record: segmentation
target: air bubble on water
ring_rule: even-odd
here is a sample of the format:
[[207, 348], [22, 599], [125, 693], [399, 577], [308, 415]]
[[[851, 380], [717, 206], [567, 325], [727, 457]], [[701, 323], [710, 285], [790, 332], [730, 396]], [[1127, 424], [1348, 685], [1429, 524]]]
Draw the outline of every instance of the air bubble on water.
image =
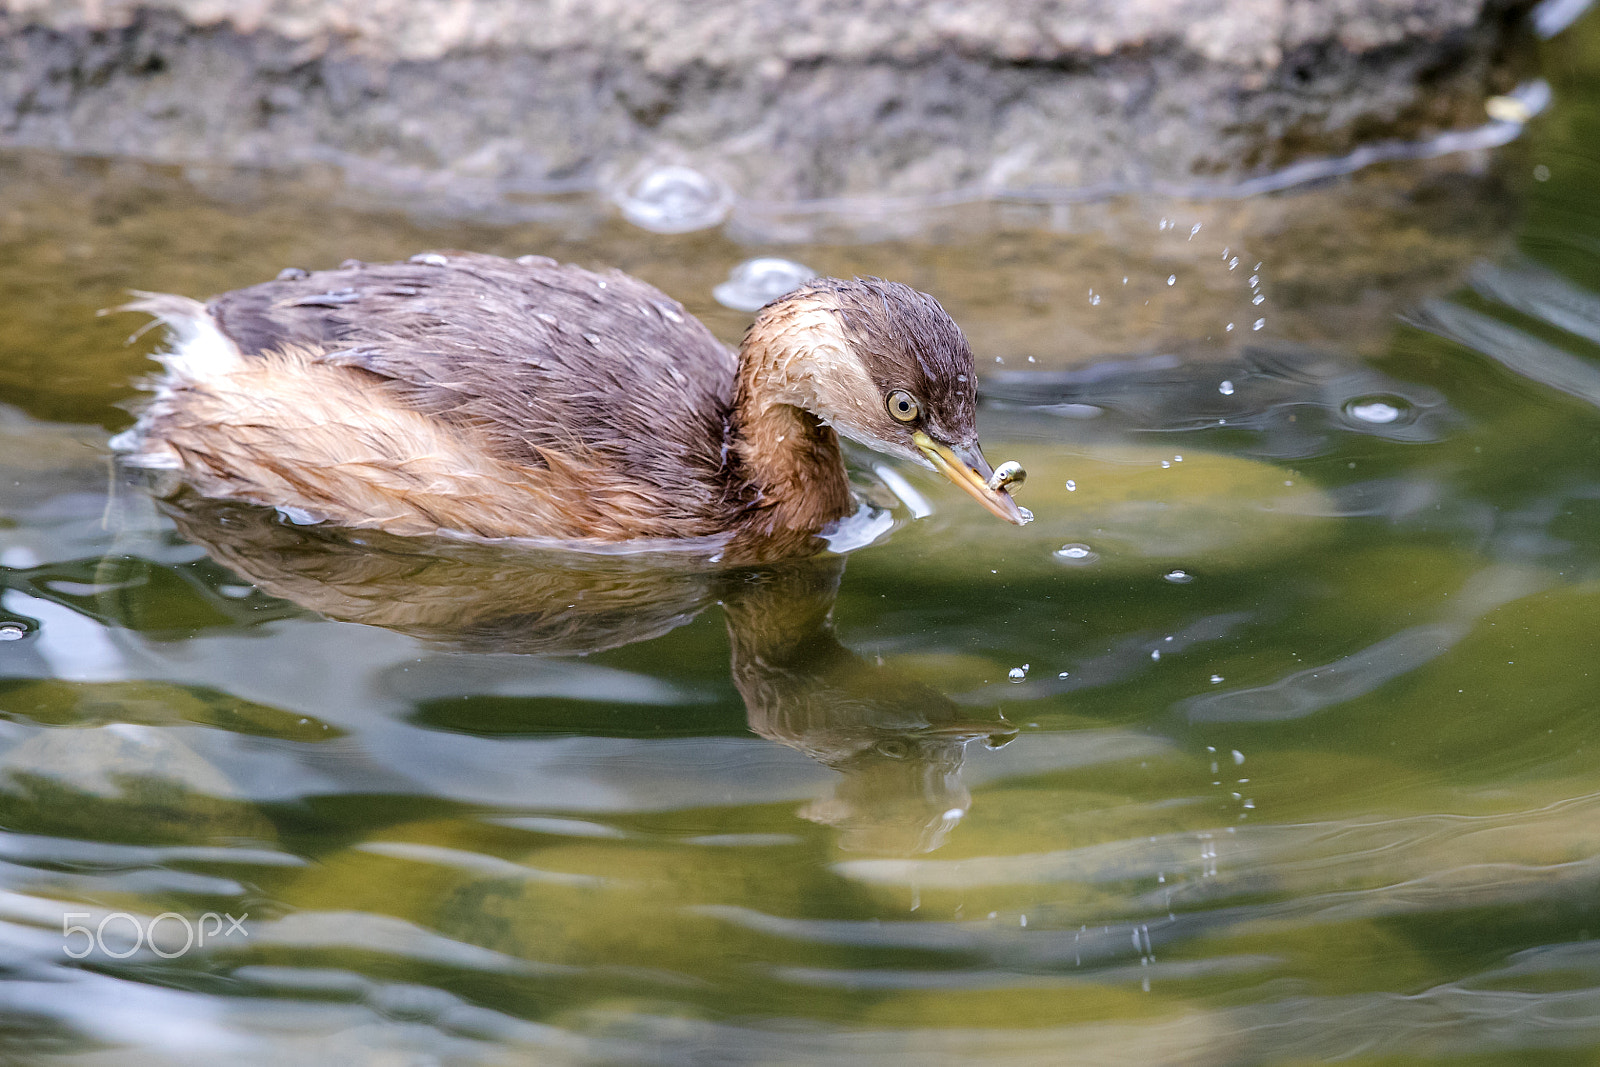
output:
[[1188, 572], [1181, 569], [1175, 569], [1163, 575], [1164, 580], [1173, 584], [1186, 584], [1194, 580], [1194, 576]]
[[1067, 563], [1080, 564], [1093, 563], [1099, 556], [1088, 545], [1079, 543], [1069, 543], [1054, 551], [1052, 555], [1057, 559]]
[[1264, 302], [1264, 296], [1258, 293], [1252, 299], [1252, 305], [1258, 305]]
[[1166, 217], [1163, 217], [1159, 220], [1158, 231], [1165, 232], [1172, 224]]
[[755, 311], [766, 304], [787, 294], [817, 275], [815, 271], [801, 263], [778, 257], [755, 257], [740, 263], [731, 270], [727, 280], [713, 287], [713, 296], [723, 306], [742, 311]]
[[1168, 286], [1175, 286], [1177, 279], [1175, 274], [1169, 276], [1167, 282]]
[[1066, 671], [1062, 671], [1058, 673], [1058, 678], [1067, 678], [1070, 672]]
[[0, 623], [0, 641], [8, 642], [20, 640], [28, 636], [28, 626], [15, 622]]
[[1200, 231], [1202, 227], [1202, 224], [1197, 222], [1192, 227], [1189, 234], [1189, 239], [1192, 240]]
[[1175, 455], [1173, 461], [1179, 463], [1183, 462], [1183, 455]]
[[1122, 281], [1122, 285], [1127, 285], [1129, 280], [1128, 276], [1123, 276]]
[[1101, 299], [1100, 295], [1091, 293], [1090, 300], [1090, 304], [1093, 306], [1097, 306], [1101, 303]]
[[1151, 651], [1150, 658], [1154, 661], [1159, 661], [1161, 657], [1161, 654], [1159, 649]]
[[1349, 401], [1343, 406], [1344, 413], [1353, 420], [1374, 425], [1383, 425], [1397, 422], [1412, 411], [1411, 405], [1401, 397], [1384, 395], [1357, 398]]
[[1167, 460], [1163, 460], [1159, 463], [1163, 469], [1167, 469], [1172, 466], [1171, 462]]
[[1003, 358], [999, 356], [995, 356], [995, 362], [998, 364], [1003, 364], [1004, 362]]
[[1010, 680], [1014, 682], [1020, 682], [1026, 678], [1030, 665], [1026, 664], [1019, 667], [1010, 668], [1009, 675]]
[[1225, 326], [1225, 332], [1232, 332], [1235, 328], [1235, 324], [1231, 322]]
[[1259, 331], [1264, 328], [1266, 322], [1265, 318], [1258, 318], [1252, 325], [1252, 330]]
[[1219, 386], [1219, 393], [1225, 396], [1230, 396], [1234, 394], [1235, 388], [1231, 380], [1223, 380]]
[[1077, 487], [1075, 480], [1068, 479], [1065, 483], [1066, 490], [1070, 492], [1075, 491]]
[[1035, 357], [1030, 354], [1027, 358], [1027, 363], [1036, 363]]
[[1210, 684], [1218, 684], [1225, 680], [1222, 675], [1214, 674], [1210, 676]]
[[1239, 261], [1238, 257], [1233, 257], [1229, 262], [1228, 267], [1230, 271], [1236, 268]]
[[642, 228], [660, 234], [682, 233], [709, 228], [722, 222], [732, 207], [732, 192], [713, 178], [687, 166], [674, 164], [650, 167], [614, 196], [626, 219]]
[[1231, 750], [1232, 757], [1236, 765], [1242, 765], [1245, 760], [1244, 754], [1239, 750]]

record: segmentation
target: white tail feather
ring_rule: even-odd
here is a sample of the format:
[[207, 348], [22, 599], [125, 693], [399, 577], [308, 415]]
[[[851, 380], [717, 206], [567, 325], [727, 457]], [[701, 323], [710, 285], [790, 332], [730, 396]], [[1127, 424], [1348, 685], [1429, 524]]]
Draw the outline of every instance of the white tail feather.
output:
[[152, 355], [173, 378], [196, 382], [232, 371], [238, 367], [242, 356], [237, 346], [221, 332], [205, 305], [188, 297], [133, 290], [135, 300], [111, 310], [141, 312], [152, 316], [167, 327], [170, 348]]

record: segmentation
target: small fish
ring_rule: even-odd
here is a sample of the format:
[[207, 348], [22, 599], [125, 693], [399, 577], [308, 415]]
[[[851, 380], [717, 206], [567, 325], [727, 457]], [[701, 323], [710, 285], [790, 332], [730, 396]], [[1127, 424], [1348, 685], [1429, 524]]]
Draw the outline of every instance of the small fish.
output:
[[1026, 472], [1020, 463], [1016, 461], [1005, 461], [992, 474], [987, 483], [990, 490], [999, 491], [1003, 489], [1012, 490], [1021, 486], [1026, 479]]

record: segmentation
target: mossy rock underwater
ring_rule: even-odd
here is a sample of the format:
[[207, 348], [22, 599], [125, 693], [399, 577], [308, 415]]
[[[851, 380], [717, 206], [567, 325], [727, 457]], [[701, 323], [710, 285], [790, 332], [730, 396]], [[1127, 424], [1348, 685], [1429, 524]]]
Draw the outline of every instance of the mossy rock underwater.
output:
[[933, 504], [935, 514], [901, 531], [894, 540], [907, 551], [898, 554], [922, 566], [931, 561], [957, 569], [995, 561], [1040, 570], [1081, 567], [1100, 573], [1136, 570], [1158, 565], [1183, 565], [1212, 571], [1253, 566], [1265, 558], [1296, 552], [1332, 534], [1336, 507], [1327, 493], [1298, 473], [1265, 462], [1183, 448], [1094, 447], [1076, 450], [999, 441], [984, 444], [992, 459], [1018, 458], [1028, 471], [1016, 498], [1033, 512], [1033, 521], [1020, 529], [1006, 529], [932, 473], [907, 472]]

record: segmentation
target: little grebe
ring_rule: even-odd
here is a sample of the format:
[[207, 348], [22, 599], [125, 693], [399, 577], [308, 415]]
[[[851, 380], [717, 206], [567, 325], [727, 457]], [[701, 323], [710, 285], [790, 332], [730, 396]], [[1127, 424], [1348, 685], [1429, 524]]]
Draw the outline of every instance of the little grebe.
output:
[[298, 509], [339, 525], [414, 534], [454, 531], [487, 538], [532, 537], [610, 542], [719, 535], [799, 543], [855, 510], [835, 431], [880, 451], [935, 467], [1001, 519], [1027, 521], [978, 449], [973, 358], [962, 332], [932, 297], [880, 279], [817, 280], [761, 309], [736, 356], [677, 303], [656, 289], [616, 270], [601, 274], [531, 255], [514, 260], [453, 251], [380, 266], [350, 262], [331, 272], [286, 271], [276, 280], [199, 302], [180, 296], [143, 293], [125, 309], [147, 312], [167, 324], [173, 339], [153, 398], [133, 428], [112, 443], [133, 466], [175, 470], [202, 495]]

